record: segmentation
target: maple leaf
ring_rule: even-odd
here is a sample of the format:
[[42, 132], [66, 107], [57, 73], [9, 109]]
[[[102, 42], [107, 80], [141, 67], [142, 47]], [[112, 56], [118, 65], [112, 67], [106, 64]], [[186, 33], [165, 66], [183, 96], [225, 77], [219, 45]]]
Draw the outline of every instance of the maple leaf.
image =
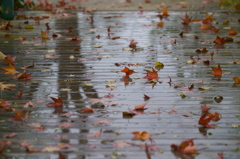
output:
[[145, 131], [139, 131], [137, 132], [132, 132], [133, 135], [135, 135], [132, 139], [132, 140], [139, 139], [142, 141], [144, 141], [150, 138], [152, 135], [149, 134]]
[[24, 108], [29, 108], [37, 106], [36, 105], [36, 104], [30, 101], [28, 102], [24, 105]]
[[149, 103], [142, 103], [144, 104], [136, 105], [135, 104], [134, 110], [143, 110], [148, 109], [144, 107]]
[[124, 141], [117, 141], [113, 146], [115, 147], [122, 148], [130, 146], [132, 146], [132, 144], [128, 142]]
[[214, 33], [218, 33], [220, 29], [213, 27], [209, 30]]
[[162, 16], [169, 16], [168, 12], [168, 8], [166, 7], [164, 8], [162, 8], [161, 12], [162, 10]]
[[196, 148], [199, 146], [195, 146], [193, 140], [195, 139], [189, 139], [184, 141], [179, 145], [180, 146], [173, 144], [172, 143], [171, 148], [175, 151], [176, 151], [186, 154], [198, 154], [198, 152], [196, 152]]
[[59, 127], [72, 127], [74, 124], [73, 123], [65, 122], [61, 124], [60, 123]]
[[213, 118], [213, 116], [209, 116], [208, 114], [210, 113], [207, 113], [203, 114], [200, 118], [198, 122], [199, 125], [202, 125], [207, 128], [213, 128], [211, 127], [217, 125], [215, 124], [209, 124], [209, 123]]
[[10, 134], [4, 135], [4, 138], [11, 138], [16, 136], [18, 134], [14, 133], [12, 133]]
[[49, 40], [51, 38], [47, 36], [47, 31], [41, 31], [41, 35], [42, 39], [47, 40]]
[[238, 77], [233, 77], [234, 83], [235, 84], [240, 84], [240, 78]]
[[43, 151], [41, 152], [49, 152], [60, 151], [61, 149], [57, 146], [47, 146], [41, 150]]
[[8, 110], [11, 105], [11, 102], [6, 101], [6, 99], [2, 99], [4, 100], [0, 101], [0, 107], [4, 108], [6, 110], [7, 108]]
[[224, 44], [225, 43], [224, 39], [226, 38], [222, 37], [224, 38], [220, 38], [218, 35], [214, 41], [214, 43], [219, 44]]
[[50, 103], [46, 105], [49, 107], [63, 107], [62, 103], [63, 105], [63, 103], [60, 97], [56, 98], [52, 97], [50, 97], [54, 102], [55, 103]]
[[131, 74], [135, 73], [134, 70], [131, 70], [127, 67], [126, 67], [122, 70], [120, 71], [126, 73], [125, 76], [125, 77], [129, 77]]
[[155, 68], [152, 68], [152, 71], [146, 70], [145, 70], [147, 73], [148, 74], [144, 77], [143, 78], [150, 80], [158, 80], [158, 72], [153, 69]]
[[26, 73], [26, 70], [23, 71], [23, 72], [17, 75], [16, 79], [23, 79], [30, 80], [31, 78], [30, 77], [32, 74], [31, 73], [29, 74]]
[[2, 152], [7, 146], [11, 145], [11, 141], [2, 140], [1, 142], [0, 140], [0, 153], [2, 153]]
[[219, 76], [223, 75], [222, 70], [220, 65], [219, 63], [217, 68], [213, 67], [211, 67], [214, 72], [215, 73], [210, 74], [213, 75]]
[[236, 29], [231, 28], [233, 29], [231, 29], [227, 31], [229, 35], [236, 35], [238, 33], [234, 30]]
[[11, 55], [7, 55], [7, 59], [2, 60], [6, 62], [6, 63], [14, 65], [16, 63], [14, 63], [16, 59], [16, 56], [12, 57]]
[[91, 124], [95, 126], [97, 125], [104, 124], [109, 124], [111, 122], [109, 120], [103, 119], [105, 120], [100, 120], [93, 123]]
[[15, 113], [15, 115], [10, 119], [17, 121], [21, 121], [22, 119], [23, 114], [23, 110], [21, 110]]
[[5, 59], [6, 55], [4, 55], [0, 50], [0, 59]]
[[82, 109], [83, 112], [92, 113], [95, 111], [91, 108], [90, 107]]
[[20, 72], [16, 71], [15, 67], [11, 64], [9, 62], [9, 66], [7, 67], [2, 67], [2, 69], [4, 69], [6, 71], [5, 74], [9, 74], [13, 75]]
[[206, 105], [206, 104], [202, 105], [201, 108], [202, 112], [207, 112], [212, 108], [208, 108]]
[[134, 41], [134, 40], [131, 40], [129, 46], [131, 48], [136, 48], [136, 45], [139, 43]]
[[208, 116], [213, 119], [210, 120], [214, 121], [217, 121], [221, 119], [222, 118], [221, 114], [220, 114], [216, 112], [212, 112], [208, 113]]
[[191, 22], [192, 18], [193, 17], [188, 17], [188, 16], [186, 12], [185, 17], [181, 17], [179, 18], [184, 21], [181, 23], [187, 25]]
[[99, 131], [88, 135], [88, 136], [93, 137], [97, 137], [101, 136], [102, 132], [102, 130]]
[[206, 13], [206, 15], [205, 19], [210, 20], [214, 20], [216, 18], [213, 17], [214, 13], [210, 14]]

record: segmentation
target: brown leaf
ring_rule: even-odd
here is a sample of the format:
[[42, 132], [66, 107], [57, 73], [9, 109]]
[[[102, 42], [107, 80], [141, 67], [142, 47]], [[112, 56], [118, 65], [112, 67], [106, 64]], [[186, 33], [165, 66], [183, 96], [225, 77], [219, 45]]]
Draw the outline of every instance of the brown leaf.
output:
[[144, 107], [149, 103], [142, 103], [144, 104], [136, 105], [135, 104], [134, 110], [143, 110], [148, 109]]
[[152, 135], [149, 134], [145, 131], [139, 131], [137, 132], [132, 132], [133, 135], [135, 135], [132, 139], [132, 140], [139, 139], [142, 141], [144, 141], [150, 138]]

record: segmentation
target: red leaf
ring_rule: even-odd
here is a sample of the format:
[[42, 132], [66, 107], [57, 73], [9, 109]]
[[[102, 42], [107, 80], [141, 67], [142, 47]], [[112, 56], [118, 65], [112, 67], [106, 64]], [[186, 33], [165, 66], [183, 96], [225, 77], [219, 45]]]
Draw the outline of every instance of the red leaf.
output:
[[217, 68], [213, 67], [211, 67], [214, 72], [215, 73], [210, 74], [212, 75], [216, 75], [219, 76], [223, 75], [222, 70], [220, 65], [218, 63], [218, 67]]
[[18, 134], [14, 133], [12, 133], [10, 134], [4, 135], [4, 138], [11, 138], [16, 136]]
[[144, 104], [136, 105], [135, 104], [134, 110], [145, 110], [146, 109], [145, 106], [149, 103], [142, 103]]
[[143, 78], [150, 80], [154, 80], [152, 79], [158, 80], [158, 72], [153, 69], [155, 68], [152, 68], [152, 71], [146, 70], [145, 70], [147, 73], [148, 74], [144, 77]]
[[207, 104], [205, 104], [201, 106], [201, 110], [204, 112], [208, 112], [211, 108], [209, 108], [205, 105]]
[[21, 110], [15, 114], [11, 119], [17, 121], [18, 121], [22, 120], [23, 112], [23, 110]]
[[46, 105], [49, 107], [63, 107], [62, 103], [63, 105], [63, 103], [60, 97], [56, 98], [52, 97], [50, 97], [54, 102], [55, 103], [50, 103]]
[[189, 154], [198, 154], [198, 152], [196, 152], [196, 148], [199, 146], [194, 146], [193, 140], [195, 139], [188, 139], [190, 140], [186, 140], [182, 142], [179, 146], [174, 144], [171, 145], [171, 147], [174, 151], [178, 151], [182, 153]]
[[31, 78], [30, 79], [31, 74], [27, 74], [25, 69], [23, 72], [17, 75], [16, 79], [23, 79], [30, 80]]
[[134, 40], [131, 40], [130, 44], [129, 45], [130, 48], [135, 48], [138, 43], [139, 42], [134, 42]]
[[188, 25], [191, 21], [192, 17], [188, 17], [187, 13], [186, 15], [185, 13], [185, 18], [181, 17], [179, 18], [183, 20], [182, 24]]
[[129, 77], [131, 74], [135, 73], [134, 70], [130, 70], [128, 67], [126, 67], [122, 70], [120, 71], [126, 73], [125, 77]]
[[215, 124], [209, 124], [209, 123], [214, 117], [215, 116], [211, 116], [207, 115], [210, 113], [207, 113], [203, 114], [200, 118], [198, 122], [199, 125], [202, 125], [207, 128], [213, 128], [211, 127], [217, 125]]
[[224, 39], [226, 38], [220, 38], [218, 35], [214, 41], [214, 43], [219, 44], [224, 44], [225, 43]]

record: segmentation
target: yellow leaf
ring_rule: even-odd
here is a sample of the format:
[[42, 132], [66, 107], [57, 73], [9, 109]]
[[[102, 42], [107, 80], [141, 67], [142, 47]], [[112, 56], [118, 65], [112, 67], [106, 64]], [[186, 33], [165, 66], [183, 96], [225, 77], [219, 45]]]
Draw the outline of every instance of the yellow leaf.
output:
[[84, 84], [84, 86], [93, 86], [93, 84], [91, 83], [86, 83], [88, 84]]
[[160, 66], [164, 66], [164, 64], [160, 62], [155, 62], [155, 65]]
[[106, 85], [107, 89], [109, 87], [116, 87], [118, 85], [114, 84], [108, 84]]
[[71, 91], [71, 89], [67, 88], [61, 88], [61, 91]]
[[116, 82], [116, 80], [107, 80], [105, 81], [111, 83]]
[[134, 48], [124, 47], [123, 50], [126, 51], [132, 51], [133, 49]]
[[198, 88], [200, 91], [207, 90], [211, 88], [212, 87], [202, 87]]
[[71, 58], [71, 60], [75, 58], [72, 54], [69, 58], [70, 60]]
[[99, 45], [96, 45], [92, 47], [96, 48], [101, 48], [103, 46]]
[[32, 25], [27, 25], [26, 24], [25, 29], [34, 29], [34, 26]]
[[4, 55], [0, 50], [0, 59], [5, 59], [6, 55]]
[[236, 125], [231, 125], [232, 128], [238, 128], [240, 126]]

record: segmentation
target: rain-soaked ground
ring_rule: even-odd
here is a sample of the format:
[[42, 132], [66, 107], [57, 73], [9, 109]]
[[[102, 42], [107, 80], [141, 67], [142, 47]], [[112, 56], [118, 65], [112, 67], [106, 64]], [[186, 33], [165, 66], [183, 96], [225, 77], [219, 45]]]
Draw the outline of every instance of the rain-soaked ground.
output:
[[[169, 8], [168, 16], [159, 17], [157, 11], [144, 12], [134, 11], [98, 11], [91, 13], [85, 13], [81, 11], [53, 14], [49, 12], [37, 11], [17, 12], [26, 15], [28, 19], [21, 18], [10, 21], [11, 27], [3, 27], [0, 31], [0, 58], [10, 60], [0, 62], [1, 70], [0, 82], [5, 82], [1, 86], [0, 136], [0, 158], [23, 159], [46, 159], [50, 158], [71, 159], [125, 158], [170, 159], [178, 158], [187, 159], [240, 159], [240, 137], [240, 86], [239, 82], [240, 74], [240, 58], [239, 54], [240, 42], [239, 12], [233, 11], [218, 10], [211, 16], [212, 12], [200, 11], [173, 11]], [[188, 25], [184, 25], [179, 17], [185, 17], [186, 12], [193, 19]], [[19, 73], [6, 74], [3, 68], [10, 67], [11, 64]], [[202, 20], [206, 18], [206, 14], [212, 18], [212, 23], [208, 21], [202, 24]], [[216, 68], [220, 65], [222, 72], [218, 70], [213, 76], [212, 66]], [[131, 39], [138, 43], [135, 47], [129, 47]], [[229, 35], [228, 31], [233, 28], [238, 34]], [[216, 37], [225, 38], [225, 42], [216, 42]], [[125, 67], [129, 68], [131, 73], [121, 72]], [[135, 109], [136, 104], [140, 107], [146, 105], [144, 110]], [[46, 31], [47, 37], [41, 37], [41, 31]], [[50, 97], [62, 99], [55, 103]], [[179, 146], [182, 142], [187, 140], [187, 144]], [[157, 25], [161, 18], [164, 24]], [[147, 76], [147, 70], [153, 73]], [[212, 109], [207, 111], [204, 105]], [[2, 19], [0, 24], [7, 24]], [[219, 28], [219, 32], [211, 28]], [[47, 22], [50, 28], [45, 27]], [[26, 69], [26, 74], [21, 74]], [[10, 57], [16, 57], [15, 61]]]

